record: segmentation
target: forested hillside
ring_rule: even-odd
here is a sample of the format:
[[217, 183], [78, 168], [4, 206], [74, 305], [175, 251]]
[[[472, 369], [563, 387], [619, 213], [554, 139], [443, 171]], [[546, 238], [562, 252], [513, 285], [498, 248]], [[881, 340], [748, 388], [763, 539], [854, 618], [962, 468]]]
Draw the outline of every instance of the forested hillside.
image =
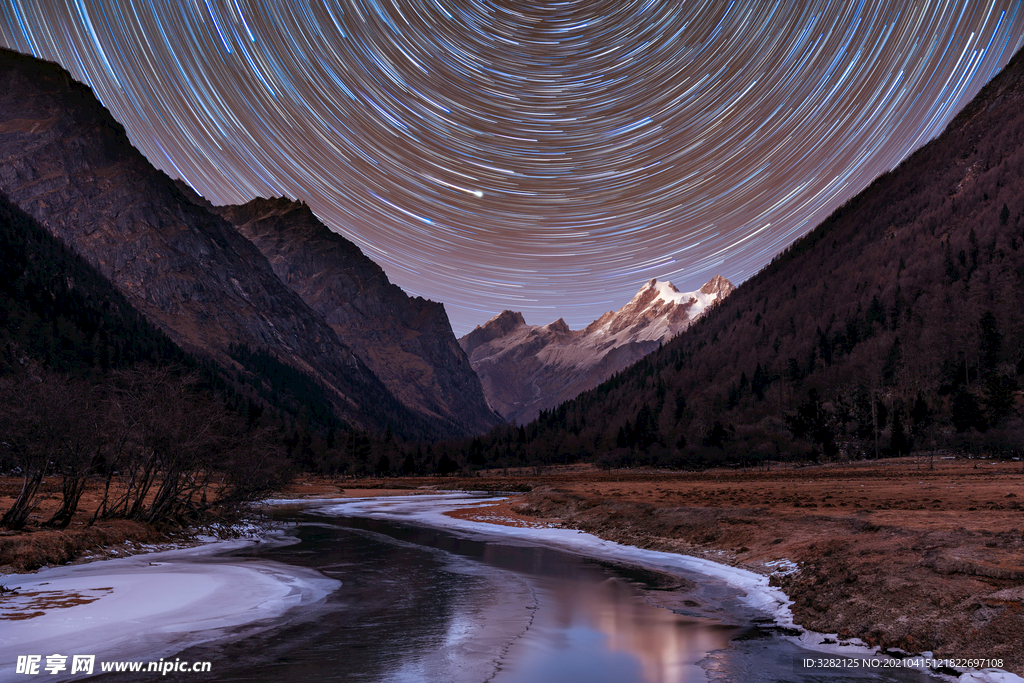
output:
[[119, 290], [129, 304], [184, 350], [227, 369], [236, 364], [229, 347], [237, 344], [264, 351], [278, 363], [288, 365], [323, 388], [336, 421], [380, 435], [389, 429], [406, 438], [432, 438], [472, 433], [446, 420], [410, 409], [399, 401], [323, 319], [277, 277], [264, 254], [223, 219], [189, 200], [165, 174], [155, 169], [129, 141], [123, 129], [86, 86], [74, 81], [61, 66], [3, 49], [0, 58], [0, 192], [90, 264]]
[[22, 211], [0, 195], [0, 330], [5, 342], [0, 362], [0, 371], [9, 372], [17, 365], [15, 350], [19, 349], [54, 370], [80, 373], [96, 369], [101, 371], [128, 366], [141, 362], [184, 364], [194, 362], [163, 334], [151, 325], [127, 303], [123, 296], [81, 258], [67, 249]]
[[1024, 448], [1021, 386], [1024, 359], [1024, 59], [1020, 53], [938, 137], [874, 183], [780, 255], [686, 333], [597, 388], [547, 413], [523, 428], [502, 428], [456, 449], [461, 463], [516, 464], [598, 459], [617, 464], [659, 463], [692, 466], [771, 459], [864, 457], [945, 448], [1007, 453]]
[[328, 458], [337, 463], [349, 456], [366, 461], [382, 440], [349, 429], [335, 417], [322, 385], [263, 350], [255, 351], [241, 344], [231, 348], [238, 367], [233, 372], [188, 354], [139, 314], [110, 282], [0, 194], [0, 425], [4, 434], [0, 448], [0, 473], [20, 476], [13, 505], [0, 511], [0, 526], [16, 529], [28, 525], [44, 476], [61, 478], [62, 506], [45, 524], [61, 528], [72, 521], [87, 480], [106, 482], [103, 504], [87, 511], [94, 518], [129, 518], [160, 524], [188, 524], [279, 485], [294, 460], [309, 467], [313, 443], [335, 446]]
[[39, 521], [58, 527], [66, 526], [76, 512], [86, 480], [103, 481], [107, 495], [100, 509], [83, 511], [97, 517], [131, 518], [163, 524], [187, 524], [268, 490], [297, 468], [326, 473], [372, 474], [394, 470], [435, 472], [435, 461], [403, 459], [398, 440], [388, 431], [380, 435], [352, 429], [336, 417], [325, 386], [265, 350], [239, 343], [228, 346], [235, 368], [228, 369], [185, 352], [133, 308], [121, 292], [86, 262], [0, 193], [0, 429], [0, 473], [20, 477], [14, 506], [0, 510], [0, 526], [17, 529], [27, 524], [44, 476], [60, 476], [64, 501], [59, 514]]

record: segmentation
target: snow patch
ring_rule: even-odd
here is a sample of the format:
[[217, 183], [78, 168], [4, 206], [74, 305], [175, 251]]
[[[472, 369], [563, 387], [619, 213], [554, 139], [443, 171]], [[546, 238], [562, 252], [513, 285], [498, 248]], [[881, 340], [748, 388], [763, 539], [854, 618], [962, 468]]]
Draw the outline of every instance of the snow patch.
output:
[[[444, 512], [469, 505], [476, 506], [505, 499], [496, 497], [481, 499], [479, 493], [452, 493], [435, 495], [399, 496], [386, 498], [355, 498], [324, 505], [312, 511], [327, 515], [346, 515], [413, 523], [431, 527], [474, 532], [493, 537], [504, 537], [541, 545], [547, 545], [593, 557], [637, 564], [668, 573], [697, 573], [720, 580], [742, 592], [740, 600], [753, 609], [771, 616], [779, 627], [796, 631], [799, 635], [783, 636], [804, 649], [848, 657], [886, 657], [856, 638], [840, 641], [836, 635], [807, 631], [794, 624], [790, 600], [781, 589], [769, 585], [769, 577], [743, 569], [700, 558], [621, 545], [574, 529], [502, 526], [450, 517]], [[998, 669], [965, 672], [958, 680], [962, 683], [1024, 683], [1024, 678]], [[800, 570], [791, 560], [782, 559], [766, 563], [779, 576]], [[919, 668], [923, 673], [934, 673], [928, 669]], [[931, 657], [931, 653], [922, 653], [924, 657]]]
[[795, 573], [799, 571], [799, 566], [787, 559], [780, 559], [764, 563], [766, 567], [772, 568], [772, 575], [781, 576], [786, 576]]
[[984, 670], [970, 672], [963, 675], [958, 679], [961, 683], [1024, 683], [1024, 679], [1019, 676], [999, 669], [982, 669]]
[[[3, 576], [3, 585], [19, 588], [16, 595], [2, 599], [4, 616], [0, 623], [0, 681], [14, 680], [17, 655], [96, 654], [96, 661], [154, 661], [194, 645], [228, 635], [228, 630], [280, 615], [296, 606], [318, 603], [341, 584], [315, 571], [268, 561], [228, 560], [211, 563], [194, 561], [198, 558], [261, 542], [276, 544], [293, 542], [279, 535], [257, 541], [246, 539], [216, 542], [203, 546], [41, 570], [34, 574]], [[9, 615], [14, 613], [23, 617], [13, 621]]]

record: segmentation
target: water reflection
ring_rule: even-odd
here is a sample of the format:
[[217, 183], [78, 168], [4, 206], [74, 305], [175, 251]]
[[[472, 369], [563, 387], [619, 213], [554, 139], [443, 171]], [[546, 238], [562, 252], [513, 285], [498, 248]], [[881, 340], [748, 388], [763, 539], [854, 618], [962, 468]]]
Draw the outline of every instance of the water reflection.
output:
[[[322, 605], [236, 634], [234, 638], [191, 648], [179, 654], [182, 660], [213, 662], [212, 675], [203, 680], [260, 682], [297, 681], [335, 681], [549, 683], [580, 680], [590, 683], [693, 683], [710, 680], [748, 683], [927, 680], [917, 672], [845, 671], [841, 673], [801, 669], [794, 664], [809, 653], [766, 630], [755, 631], [750, 616], [735, 608], [735, 592], [711, 581], [673, 577], [676, 589], [665, 593], [649, 590], [663, 585], [666, 576], [635, 567], [612, 565], [563, 551], [506, 538], [469, 537], [411, 525], [354, 517], [325, 517], [294, 510], [277, 510], [278, 519], [296, 523], [297, 544], [272, 548], [254, 547], [240, 554], [314, 568], [343, 583]], [[684, 615], [646, 602], [657, 597], [658, 605], [673, 597], [687, 609]], [[195, 682], [194, 675], [170, 674], [162, 680]], [[126, 674], [111, 680], [136, 680]]]
[[[634, 568], [629, 573], [611, 565], [550, 548], [470, 539], [431, 529], [358, 518], [335, 518], [333, 522], [346, 527], [380, 533], [397, 540], [480, 561], [479, 567], [505, 570], [504, 587], [520, 576], [531, 597], [508, 605], [503, 620], [517, 619], [526, 610], [531, 620], [498, 658], [495, 683], [539, 683], [584, 679], [594, 683], [630, 681], [641, 683], [687, 683], [708, 680], [698, 663], [708, 652], [726, 647], [741, 629], [722, 625], [714, 620], [685, 616], [648, 604], [635, 584], [621, 577], [624, 572], [637, 579], [656, 578]], [[437, 623], [448, 652], [453, 642], [464, 643], [466, 632], [472, 632], [483, 642], [481, 615], [471, 613], [449, 614], [447, 623]], [[418, 680], [413, 663], [391, 672], [388, 680]], [[481, 649], [476, 656], [487, 656]]]
[[620, 579], [609, 578], [604, 580], [564, 581], [544, 579], [537, 588], [541, 608], [529, 632], [509, 653], [510, 666], [494, 680], [508, 683], [583, 680], [598, 682], [641, 681], [649, 683], [687, 683], [707, 680], [705, 672], [696, 664], [710, 651], [726, 647], [738, 629], [720, 626], [710, 620], [687, 617], [647, 604], [633, 587]]

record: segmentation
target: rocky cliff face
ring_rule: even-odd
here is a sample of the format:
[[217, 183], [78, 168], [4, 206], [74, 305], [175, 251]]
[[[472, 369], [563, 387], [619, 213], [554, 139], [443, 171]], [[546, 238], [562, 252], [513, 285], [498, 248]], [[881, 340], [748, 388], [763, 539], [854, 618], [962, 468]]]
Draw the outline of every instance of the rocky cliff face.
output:
[[443, 304], [408, 295], [389, 281], [384, 271], [351, 242], [325, 226], [304, 204], [283, 199], [256, 199], [244, 205], [210, 207], [260, 250], [281, 280], [327, 321], [332, 329], [408, 408], [452, 424], [454, 429], [467, 433], [481, 433], [502, 421], [488, 405], [479, 380], [453, 333]]
[[489, 403], [507, 420], [520, 424], [530, 421], [542, 410], [552, 408], [599, 384], [610, 376], [657, 349], [659, 345], [684, 330], [708, 308], [730, 294], [735, 287], [721, 276], [716, 276], [695, 293], [681, 293], [671, 283], [652, 280], [645, 284], [631, 301], [617, 311], [607, 313], [580, 331], [571, 331], [562, 318], [545, 326], [528, 326], [520, 313], [505, 311], [459, 340], [481, 380]]
[[408, 436], [453, 433], [449, 425], [410, 412], [387, 391], [378, 378], [338, 337], [325, 321], [279, 280], [260, 251], [224, 220], [186, 199], [170, 179], [155, 168], [131, 145], [123, 130], [85, 86], [73, 81], [61, 66], [0, 49], [0, 191], [85, 258], [127, 295], [130, 302], [182, 347], [232, 367], [228, 344], [239, 343], [266, 349], [326, 386], [338, 416], [355, 426], [380, 431], [387, 425]]

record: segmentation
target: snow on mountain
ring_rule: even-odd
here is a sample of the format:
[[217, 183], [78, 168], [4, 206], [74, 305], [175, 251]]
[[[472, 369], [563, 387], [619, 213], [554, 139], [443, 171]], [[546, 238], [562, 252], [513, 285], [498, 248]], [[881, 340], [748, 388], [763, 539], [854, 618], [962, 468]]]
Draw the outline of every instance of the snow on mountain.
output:
[[488, 403], [508, 420], [518, 423], [529, 422], [543, 409], [549, 409], [599, 384], [613, 374], [653, 351], [661, 344], [684, 330], [710, 307], [733, 291], [733, 285], [719, 275], [695, 292], [681, 292], [670, 282], [653, 279], [645, 284], [628, 303], [617, 311], [606, 313], [582, 330], [572, 331], [562, 318], [543, 326], [527, 325], [520, 312], [504, 311], [459, 340], [481, 380]]

